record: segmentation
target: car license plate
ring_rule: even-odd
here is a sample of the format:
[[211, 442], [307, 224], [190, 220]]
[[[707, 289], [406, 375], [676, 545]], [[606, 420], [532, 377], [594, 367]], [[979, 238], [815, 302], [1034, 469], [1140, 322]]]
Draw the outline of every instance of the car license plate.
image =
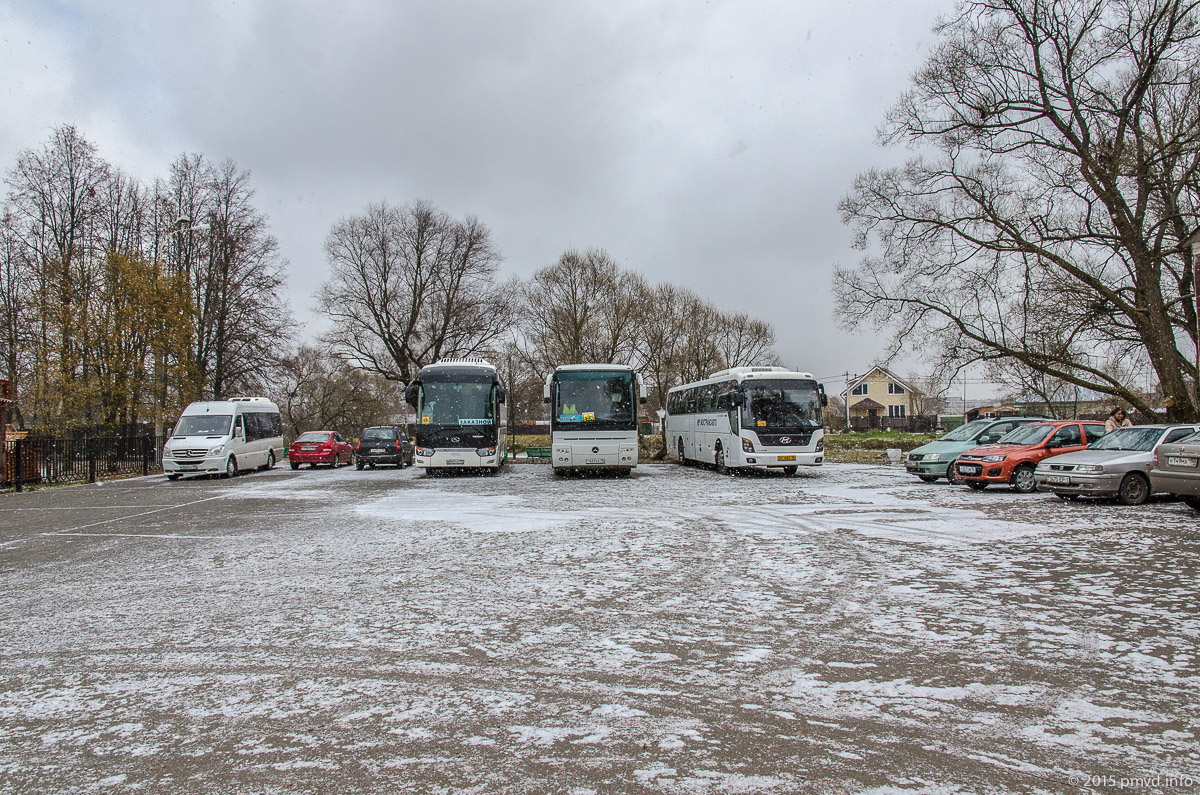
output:
[[447, 465], [465, 465], [465, 459], [447, 459]]
[[181, 469], [194, 470], [198, 468], [198, 464], [179, 464], [179, 468]]
[[301, 445], [300, 450], [305, 451], [314, 451], [318, 448], [315, 446], [302, 446]]
[[1049, 475], [1046, 479], [1046, 483], [1063, 484], [1070, 484], [1070, 477], [1063, 475]]
[[373, 448], [368, 452], [381, 453], [385, 452], [385, 448]]
[[797, 456], [793, 455], [781, 455], [777, 457], [777, 461], [795, 461]]
[[1193, 458], [1172, 456], [1168, 456], [1166, 460], [1167, 466], [1180, 467], [1197, 467], [1197, 459]]
[[957, 464], [957, 470], [959, 474], [968, 475], [974, 475], [978, 474], [982, 471], [982, 467], [978, 465], [968, 464]]
[[604, 464], [605, 460], [602, 458], [589, 458], [585, 460], [585, 464]]

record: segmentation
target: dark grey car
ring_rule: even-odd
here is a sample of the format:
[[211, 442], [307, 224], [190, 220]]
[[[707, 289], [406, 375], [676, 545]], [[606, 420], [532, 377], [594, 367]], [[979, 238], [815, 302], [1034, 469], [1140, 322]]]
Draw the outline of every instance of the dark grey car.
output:
[[360, 470], [367, 466], [374, 467], [380, 464], [396, 465], [400, 469], [413, 464], [414, 448], [401, 426], [371, 426], [363, 430], [356, 448], [356, 468]]

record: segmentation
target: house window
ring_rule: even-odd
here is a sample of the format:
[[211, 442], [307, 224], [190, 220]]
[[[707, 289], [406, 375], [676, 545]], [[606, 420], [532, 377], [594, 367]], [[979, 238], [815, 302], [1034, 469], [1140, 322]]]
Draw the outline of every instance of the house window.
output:
[[864, 396], [868, 394], [868, 384], [864, 382], [854, 387], [851, 392], [851, 395], [856, 396]]
[[903, 386], [900, 385], [893, 382], [888, 382], [888, 394], [893, 395], [900, 395], [905, 394], [906, 391]]
[[902, 405], [888, 405], [889, 413], [889, 417], [898, 418], [906, 417], [906, 406]]

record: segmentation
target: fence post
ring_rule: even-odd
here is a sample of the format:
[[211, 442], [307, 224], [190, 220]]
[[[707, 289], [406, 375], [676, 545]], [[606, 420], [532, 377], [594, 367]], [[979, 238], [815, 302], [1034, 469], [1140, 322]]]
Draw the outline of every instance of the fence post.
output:
[[14, 479], [15, 489], [18, 493], [23, 491], [23, 452], [24, 440], [16, 440], [14, 443], [14, 454], [13, 458], [14, 468]]
[[141, 437], [142, 451], [142, 475], [146, 477], [149, 473], [149, 461], [151, 449], [151, 440], [146, 436]]
[[87, 440], [88, 468], [88, 483], [94, 483], [97, 481], [97, 471], [96, 444], [94, 439]]

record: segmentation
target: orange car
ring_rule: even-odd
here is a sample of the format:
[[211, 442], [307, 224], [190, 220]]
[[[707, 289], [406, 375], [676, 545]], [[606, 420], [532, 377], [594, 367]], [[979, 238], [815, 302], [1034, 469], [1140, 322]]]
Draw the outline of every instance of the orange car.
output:
[[1017, 492], [1028, 493], [1036, 490], [1034, 471], [1038, 463], [1045, 458], [1082, 449], [1105, 434], [1104, 423], [1073, 421], [1048, 421], [1022, 425], [1008, 433], [995, 444], [968, 450], [957, 458], [956, 471], [961, 480], [973, 489], [982, 490], [990, 484], [1010, 484]]

